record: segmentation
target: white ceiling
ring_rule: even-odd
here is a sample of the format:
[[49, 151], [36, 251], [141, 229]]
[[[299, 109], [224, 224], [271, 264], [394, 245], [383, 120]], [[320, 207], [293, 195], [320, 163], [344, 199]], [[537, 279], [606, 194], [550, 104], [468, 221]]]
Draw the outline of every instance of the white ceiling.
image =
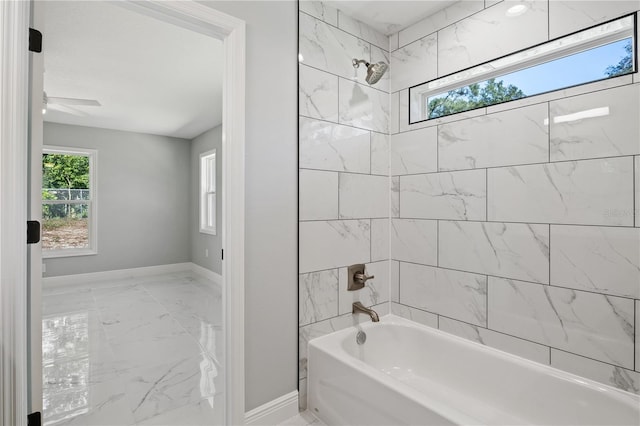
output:
[[385, 35], [390, 35], [413, 24], [438, 11], [447, 7], [461, 0], [370, 0], [366, 1], [350, 0], [335, 0], [333, 1], [325, 1], [324, 3], [340, 10], [351, 17], [367, 24]]
[[223, 48], [221, 41], [126, 9], [113, 2], [75, 1], [41, 2], [46, 5], [43, 47], [45, 62], [44, 87], [48, 97], [59, 97], [97, 99], [102, 107], [78, 106], [72, 107], [89, 115], [79, 116], [48, 109], [44, 121], [163, 135], [191, 139], [207, 130], [220, 124], [222, 120], [222, 92]]

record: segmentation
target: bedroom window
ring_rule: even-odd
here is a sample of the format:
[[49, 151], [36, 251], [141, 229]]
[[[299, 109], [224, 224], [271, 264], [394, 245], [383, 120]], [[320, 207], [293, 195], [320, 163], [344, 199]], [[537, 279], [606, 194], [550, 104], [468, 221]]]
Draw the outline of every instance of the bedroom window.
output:
[[216, 149], [200, 154], [200, 232], [213, 235], [216, 235], [216, 206], [217, 202], [216, 185]]
[[96, 184], [95, 173], [97, 152], [93, 150], [74, 148], [52, 147], [44, 147], [42, 161], [42, 238], [43, 258], [97, 254], [96, 229]]
[[631, 15], [586, 29], [456, 73], [409, 88], [410, 108], [410, 124], [549, 92], [632, 73], [637, 71], [635, 28], [635, 15]]

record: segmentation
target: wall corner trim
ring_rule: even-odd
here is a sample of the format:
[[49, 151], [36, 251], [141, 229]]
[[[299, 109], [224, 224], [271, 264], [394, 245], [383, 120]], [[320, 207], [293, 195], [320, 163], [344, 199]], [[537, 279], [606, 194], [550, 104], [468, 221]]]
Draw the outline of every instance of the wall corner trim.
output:
[[245, 413], [245, 425], [251, 425], [272, 426], [277, 425], [298, 414], [298, 391], [296, 390], [291, 392], [266, 403]]

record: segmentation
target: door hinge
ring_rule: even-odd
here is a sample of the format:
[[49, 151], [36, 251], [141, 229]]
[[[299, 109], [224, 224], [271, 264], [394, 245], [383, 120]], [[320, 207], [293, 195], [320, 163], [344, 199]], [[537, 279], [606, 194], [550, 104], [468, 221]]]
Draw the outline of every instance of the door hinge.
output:
[[39, 412], [33, 412], [35, 413], [28, 414], [28, 426], [42, 426], [41, 417], [41, 413]]
[[221, 252], [221, 257], [223, 261], [224, 259], [224, 249], [222, 249]]
[[29, 28], [29, 51], [38, 53], [42, 52], [42, 41], [43, 37], [41, 32], [33, 28]]
[[27, 244], [35, 244], [40, 242], [41, 228], [40, 222], [36, 221], [27, 221]]

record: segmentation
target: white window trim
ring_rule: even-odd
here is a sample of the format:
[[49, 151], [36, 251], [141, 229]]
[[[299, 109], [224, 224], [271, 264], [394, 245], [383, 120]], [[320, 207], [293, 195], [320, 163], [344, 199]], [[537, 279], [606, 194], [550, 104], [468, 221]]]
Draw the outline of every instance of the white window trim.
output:
[[[636, 32], [634, 15], [630, 14], [551, 40], [542, 43], [466, 69], [413, 86], [408, 89], [409, 101], [409, 124], [416, 124], [420, 122], [446, 117], [446, 115], [429, 119], [426, 105], [429, 97], [501, 76], [543, 63], [548, 62], [630, 37], [634, 40], [632, 44], [634, 50], [632, 54], [636, 55], [635, 48], [636, 44], [635, 40]], [[568, 87], [560, 87], [552, 91], [564, 90]], [[543, 93], [537, 93], [526, 97], [536, 96]]]
[[86, 155], [89, 159], [89, 187], [91, 195], [89, 202], [89, 247], [81, 249], [42, 250], [42, 257], [47, 259], [52, 258], [57, 258], [98, 255], [97, 220], [98, 213], [97, 202], [97, 174], [98, 150], [73, 147], [66, 147], [45, 145], [43, 148], [43, 154], [57, 154]]
[[[216, 177], [217, 171], [217, 164], [216, 149], [214, 149], [200, 154], [199, 173], [200, 177], [199, 200], [199, 231], [206, 234], [217, 235], [217, 216], [216, 212], [217, 206], [217, 181]], [[213, 159], [213, 174], [214, 192], [209, 191], [209, 184], [208, 177], [210, 176], [207, 163]], [[209, 211], [207, 200], [210, 194], [214, 196], [213, 211]], [[207, 226], [208, 219], [212, 216], [213, 220], [213, 226]]]

